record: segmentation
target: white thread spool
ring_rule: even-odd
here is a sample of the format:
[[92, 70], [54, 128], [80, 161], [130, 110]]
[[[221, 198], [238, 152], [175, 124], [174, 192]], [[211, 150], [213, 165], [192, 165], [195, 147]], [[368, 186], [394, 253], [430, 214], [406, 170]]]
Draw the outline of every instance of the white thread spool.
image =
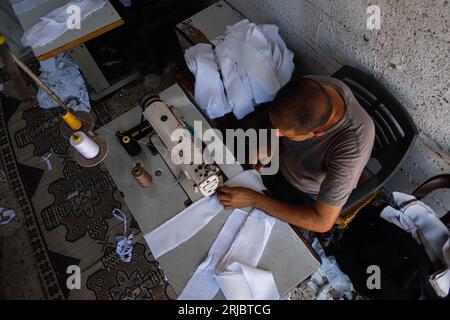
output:
[[96, 157], [99, 153], [100, 152], [100, 148], [98, 144], [89, 137], [83, 132], [80, 131], [76, 131], [78, 132], [73, 133], [70, 139], [70, 143], [84, 158], [88, 159], [92, 159]]

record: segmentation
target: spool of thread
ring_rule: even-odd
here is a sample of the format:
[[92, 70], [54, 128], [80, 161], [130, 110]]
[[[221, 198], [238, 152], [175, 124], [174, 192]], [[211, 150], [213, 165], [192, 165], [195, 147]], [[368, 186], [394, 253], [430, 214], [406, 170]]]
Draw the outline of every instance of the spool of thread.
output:
[[92, 159], [96, 157], [99, 153], [100, 149], [99, 145], [83, 132], [79, 131], [78, 131], [73, 134], [72, 135], [70, 139], [70, 143], [84, 158], [88, 159]]
[[117, 135], [120, 140], [121, 144], [129, 155], [132, 156], [137, 156], [141, 151], [142, 150], [141, 147], [137, 141], [129, 136], [123, 136], [119, 134], [117, 134]]
[[82, 123], [80, 119], [75, 116], [74, 114], [69, 111], [65, 110], [63, 110], [61, 114], [62, 119], [63, 119], [70, 128], [75, 131], [80, 129], [82, 127]]
[[137, 165], [132, 169], [131, 173], [138, 183], [142, 188], [147, 188], [150, 186], [152, 182], [152, 178], [148, 172], [142, 166], [138, 165]]

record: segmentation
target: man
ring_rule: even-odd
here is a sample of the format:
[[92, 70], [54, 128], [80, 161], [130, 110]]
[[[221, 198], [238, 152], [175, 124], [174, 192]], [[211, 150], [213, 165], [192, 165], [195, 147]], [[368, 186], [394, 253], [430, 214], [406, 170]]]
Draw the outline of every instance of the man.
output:
[[[224, 187], [220, 189], [219, 198], [223, 206], [231, 208], [254, 207], [297, 227], [320, 233], [328, 232], [333, 227], [349, 196], [357, 184], [363, 170], [370, 157], [374, 142], [375, 132], [373, 121], [356, 100], [349, 87], [339, 80], [330, 77], [308, 76], [292, 83], [282, 90], [275, 100], [269, 112], [270, 123], [277, 129], [280, 140], [280, 172], [274, 177], [264, 176], [264, 182], [274, 197], [257, 193], [249, 189]], [[286, 196], [293, 190], [299, 196], [295, 197]]]

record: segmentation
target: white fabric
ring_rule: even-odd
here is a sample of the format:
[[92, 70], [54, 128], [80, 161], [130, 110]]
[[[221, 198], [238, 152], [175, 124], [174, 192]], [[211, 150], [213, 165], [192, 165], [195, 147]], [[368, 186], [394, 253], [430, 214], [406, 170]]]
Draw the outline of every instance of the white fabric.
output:
[[129, 262], [132, 260], [132, 256], [133, 246], [132, 241], [134, 237], [133, 233], [128, 234], [128, 226], [127, 217], [125, 213], [121, 210], [115, 207], [112, 211], [113, 216], [124, 224], [123, 235], [116, 237], [117, 244], [116, 247], [116, 252], [120, 259], [124, 262]]
[[38, 6], [46, 3], [48, 1], [46, 0], [23, 0], [21, 1], [13, 4], [13, 6], [14, 12], [18, 15], [22, 13], [26, 12]]
[[[278, 299], [279, 295], [271, 272], [262, 270], [256, 268], [269, 238], [275, 219], [255, 209], [249, 214], [242, 210], [236, 208], [227, 220], [211, 248], [206, 259], [199, 266], [178, 299], [194, 299], [205, 300], [214, 298], [220, 288], [227, 299]], [[224, 209], [215, 195], [207, 198], [203, 198], [193, 204], [174, 217], [144, 236], [144, 237], [156, 259], [189, 239], [202, 229], [213, 218]], [[244, 172], [224, 183], [231, 187], [248, 187], [260, 193], [265, 189], [260, 174], [254, 170]]]
[[212, 300], [220, 288], [226, 298], [230, 300], [254, 299], [259, 300], [270, 300], [279, 299], [279, 294], [272, 273], [268, 271], [256, 268], [267, 244], [275, 219], [266, 215], [262, 212], [255, 209], [249, 214], [237, 208], [229, 217], [210, 250], [207, 257], [199, 266], [178, 298], [180, 300]]
[[[78, 64], [66, 53], [63, 53], [55, 57], [40, 62], [41, 65], [39, 78], [64, 101], [67, 101], [75, 97], [77, 101], [76, 103], [74, 99], [70, 104], [70, 108], [76, 111], [82, 111], [89, 112], [91, 107], [89, 98], [84, 79], [80, 72]], [[41, 108], [52, 108], [57, 106], [57, 103], [40, 87], [37, 94], [37, 99]]]
[[443, 248], [443, 253], [447, 268], [446, 270], [433, 274], [430, 278], [430, 282], [432, 286], [440, 297], [445, 297], [449, 294], [450, 288], [450, 238], [445, 244]]
[[23, 44], [33, 47], [41, 47], [53, 41], [68, 30], [67, 26], [67, 22], [72, 13], [71, 11], [67, 12], [68, 7], [72, 5], [77, 5], [80, 9], [81, 21], [94, 12], [105, 6], [105, 0], [74, 0], [61, 7], [54, 9], [44, 16], [40, 18], [40, 21], [28, 30], [26, 30], [22, 39]]
[[10, 209], [0, 208], [0, 225], [5, 225], [9, 223], [16, 217], [16, 213], [12, 210]]
[[194, 74], [196, 79], [195, 86], [195, 94], [196, 100], [199, 105], [206, 113], [212, 119], [222, 116], [231, 111], [231, 109], [227, 101], [221, 79], [217, 69], [214, 52], [211, 45], [205, 44], [199, 44], [186, 50], [185, 55], [186, 62], [190, 71]]
[[[151, 232], [146, 234], [144, 237], [151, 250], [154, 257], [157, 258], [161, 256], [191, 238], [213, 219], [213, 218], [225, 208], [220, 203], [216, 195], [202, 198]], [[243, 172], [239, 175], [227, 181], [225, 185], [232, 187], [240, 186], [250, 188], [256, 191], [260, 192], [265, 189], [260, 176], [255, 170], [252, 170]]]
[[263, 253], [267, 243], [275, 221], [275, 219], [266, 215], [261, 211], [255, 209], [247, 218], [240, 231], [229, 250], [216, 270], [215, 279], [227, 300], [274, 300], [279, 299], [279, 294], [272, 273], [267, 271], [256, 268]]
[[213, 281], [215, 274], [216, 267], [224, 256], [234, 240], [247, 217], [248, 213], [241, 210], [234, 210], [224, 225], [209, 251], [207, 257], [198, 267], [195, 272], [189, 280], [182, 293], [178, 296], [178, 300], [210, 300], [216, 295], [219, 289], [217, 282]]
[[423, 203], [416, 200], [413, 196], [397, 192], [393, 192], [393, 200], [396, 207], [388, 206], [382, 211], [381, 217], [394, 224], [411, 234], [417, 242], [423, 244], [431, 260], [435, 261], [438, 259], [446, 266], [447, 270], [443, 272], [439, 272], [430, 277], [430, 281], [437, 293], [442, 296], [448, 295], [450, 286], [450, 232], [444, 224], [435, 215], [432, 209]]
[[51, 161], [50, 158], [52, 156], [53, 152], [52, 150], [45, 155], [41, 157], [41, 161], [46, 163], [48, 170], [51, 171], [53, 170], [53, 166]]
[[435, 215], [432, 209], [420, 201], [415, 201], [405, 206], [402, 204], [416, 199], [413, 196], [397, 192], [393, 192], [393, 197], [394, 203], [400, 210], [396, 209], [391, 206], [387, 206], [381, 213], [382, 218], [396, 225], [411, 234], [418, 243], [422, 243], [426, 248], [431, 250], [432, 257], [430, 257], [433, 261], [436, 256], [442, 261], [445, 262], [443, 254], [443, 246], [450, 237], [450, 233], [446, 226]]
[[352, 299], [354, 289], [351, 281], [347, 275], [341, 271], [334, 256], [327, 256], [318, 239], [314, 238], [312, 246], [319, 255], [322, 262], [320, 268], [313, 273], [307, 285], [315, 295], [317, 300], [324, 300], [345, 299], [349, 300]]
[[272, 272], [253, 267], [239, 262], [236, 262], [228, 266], [226, 270], [216, 275], [216, 280], [222, 292], [227, 300], [279, 300], [280, 298]]
[[156, 259], [175, 248], [182, 243], [188, 240], [204, 227], [213, 218], [220, 212], [223, 210], [223, 206], [219, 203], [217, 196], [203, 198], [197, 201], [169, 220], [151, 232], [145, 235], [144, 237], [151, 250], [153, 255]]
[[[293, 59], [294, 55], [288, 49], [278, 33], [278, 27], [274, 25], [258, 25], [251, 23], [246, 19], [226, 28], [225, 38], [216, 39], [215, 52], [210, 45], [199, 44], [186, 50], [185, 59], [191, 72], [196, 76], [195, 95], [196, 100], [211, 118], [219, 117], [228, 112], [232, 111], [239, 120], [253, 111], [255, 105], [273, 100], [278, 91], [290, 80], [294, 67]], [[202, 64], [207, 64], [210, 68], [203, 74], [197, 67]], [[225, 90], [226, 95], [217, 94], [213, 95], [215, 91], [221, 93]], [[220, 66], [223, 84], [218, 70]], [[205, 49], [209, 54], [204, 55]]]

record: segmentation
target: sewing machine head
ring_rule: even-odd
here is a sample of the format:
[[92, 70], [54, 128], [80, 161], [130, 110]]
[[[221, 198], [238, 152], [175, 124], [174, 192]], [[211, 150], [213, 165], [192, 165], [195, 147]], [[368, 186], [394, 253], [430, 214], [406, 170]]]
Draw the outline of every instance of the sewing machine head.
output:
[[179, 174], [183, 174], [189, 179], [193, 181], [193, 187], [195, 192], [199, 192], [204, 196], [210, 196], [216, 192], [220, 183], [220, 169], [213, 161], [202, 152], [202, 146], [201, 141], [194, 142], [193, 135], [189, 130], [187, 125], [181, 116], [172, 108], [166, 105], [157, 95], [150, 94], [144, 96], [141, 100], [140, 104], [143, 110], [143, 114], [156, 133], [150, 138], [153, 145], [163, 157], [171, 159], [167, 164], [174, 175], [179, 178]]

